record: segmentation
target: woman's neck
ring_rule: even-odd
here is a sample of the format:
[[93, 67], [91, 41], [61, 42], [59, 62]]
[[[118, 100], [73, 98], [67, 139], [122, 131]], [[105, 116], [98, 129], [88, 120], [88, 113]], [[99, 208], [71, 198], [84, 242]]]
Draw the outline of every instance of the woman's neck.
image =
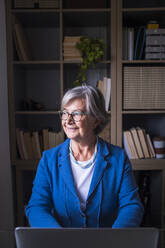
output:
[[76, 160], [82, 161], [86, 161], [90, 159], [93, 155], [95, 150], [95, 147], [97, 139], [95, 136], [93, 139], [88, 140], [88, 142], [76, 142], [75, 140], [71, 140], [71, 146], [72, 152]]

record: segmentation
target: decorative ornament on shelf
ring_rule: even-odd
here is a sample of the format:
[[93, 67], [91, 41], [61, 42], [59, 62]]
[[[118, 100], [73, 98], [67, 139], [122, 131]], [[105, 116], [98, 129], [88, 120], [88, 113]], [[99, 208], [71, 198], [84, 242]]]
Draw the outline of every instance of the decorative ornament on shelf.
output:
[[82, 83], [86, 81], [86, 71], [91, 65], [94, 69], [96, 63], [97, 63], [100, 61], [104, 54], [105, 45], [103, 40], [98, 38], [91, 38], [86, 36], [82, 36], [79, 42], [77, 42], [76, 46], [82, 53], [82, 62], [80, 65], [79, 71], [78, 74], [77, 79], [74, 83], [74, 86], [78, 86], [82, 84]]
[[28, 111], [41, 111], [45, 110], [45, 106], [40, 102], [34, 101], [33, 99], [29, 98], [25, 98], [24, 100], [23, 98], [22, 104], [23, 110]]

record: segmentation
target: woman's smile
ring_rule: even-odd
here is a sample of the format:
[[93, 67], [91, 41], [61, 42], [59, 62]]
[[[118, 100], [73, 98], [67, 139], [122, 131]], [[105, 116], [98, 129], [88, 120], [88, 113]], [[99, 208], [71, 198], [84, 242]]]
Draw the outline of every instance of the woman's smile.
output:
[[77, 127], [68, 127], [67, 125], [66, 129], [69, 131], [74, 131], [78, 129]]

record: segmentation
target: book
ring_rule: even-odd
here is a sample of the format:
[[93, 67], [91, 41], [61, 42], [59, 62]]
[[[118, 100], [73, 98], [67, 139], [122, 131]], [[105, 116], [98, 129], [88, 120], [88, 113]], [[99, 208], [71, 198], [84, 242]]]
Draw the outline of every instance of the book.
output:
[[73, 60], [74, 61], [81, 62], [84, 60], [80, 57], [70, 56], [65, 56], [64, 59], [64, 61], [72, 61]]
[[43, 150], [45, 150], [49, 149], [49, 138], [48, 129], [44, 128], [43, 130], [42, 128], [43, 143]]
[[105, 101], [105, 108], [107, 112], [109, 109], [111, 94], [111, 78], [104, 77], [103, 80], [98, 80], [96, 84], [96, 87], [100, 90], [104, 97]]
[[130, 131], [124, 131], [123, 134], [123, 140], [124, 148], [126, 152], [129, 159], [133, 159], [133, 157], [132, 150], [128, 141], [128, 132]]
[[129, 27], [128, 30], [128, 60], [133, 60], [134, 56], [134, 28]]
[[33, 131], [32, 134], [32, 145], [33, 149], [34, 159], [40, 159], [41, 157], [41, 150], [40, 146], [39, 137], [38, 131]]
[[41, 151], [42, 153], [44, 151], [43, 140], [42, 130], [41, 132], [40, 130], [39, 135], [39, 140]]
[[133, 138], [132, 137], [131, 133], [128, 129], [126, 132], [125, 130], [123, 134], [124, 134], [123, 140], [124, 146], [124, 147], [129, 159], [137, 159], [139, 158], [137, 153]]
[[64, 141], [64, 131], [62, 130], [57, 133], [56, 134], [56, 146], [60, 144]]
[[50, 131], [48, 132], [49, 136], [49, 147], [50, 149], [56, 146], [56, 135], [55, 131]]
[[32, 160], [33, 159], [34, 159], [33, 149], [32, 146], [32, 140], [31, 133], [29, 131], [25, 131], [27, 132], [24, 132], [24, 137], [25, 145], [27, 152], [28, 159]]
[[64, 38], [64, 42], [67, 42], [65, 43], [70, 42], [79, 42], [81, 37], [82, 36], [65, 36]]
[[139, 140], [140, 140], [144, 155], [145, 158], [150, 158], [150, 155], [146, 139], [146, 134], [145, 129], [143, 129], [139, 127], [136, 128], [138, 134]]
[[144, 55], [146, 44], [145, 45], [146, 41], [145, 43], [146, 39], [146, 28], [142, 26], [141, 26], [137, 28], [135, 28], [134, 32], [135, 30], [135, 43], [134, 56], [134, 60], [139, 60], [144, 59]]
[[54, 1], [56, 0], [39, 0], [39, 8], [46, 8], [44, 9], [49, 8], [51, 9], [52, 8], [59, 8], [59, 0]]
[[24, 131], [21, 129], [19, 129], [19, 133], [21, 145], [22, 146], [23, 154], [25, 160], [28, 160], [28, 156], [27, 149], [25, 144], [24, 135]]
[[13, 35], [14, 39], [15, 45], [16, 50], [19, 60], [22, 60], [20, 61], [24, 60], [21, 52], [21, 48], [20, 50], [18, 39], [16, 34], [15, 31]]
[[103, 80], [98, 80], [97, 85], [96, 85], [99, 90], [100, 90], [104, 97], [104, 88], [103, 84], [104, 86]]
[[107, 112], [109, 109], [110, 104], [111, 92], [111, 79], [109, 78], [107, 78], [106, 86], [105, 99], [105, 106]]
[[128, 58], [128, 28], [127, 27], [123, 27], [123, 41], [122, 46], [123, 56], [122, 54], [123, 60], [127, 60]]
[[150, 154], [151, 158], [155, 158], [156, 156], [154, 148], [149, 134], [146, 134], [146, 136], [148, 144]]
[[64, 142], [64, 131], [62, 129], [59, 133], [60, 139], [60, 143]]
[[144, 158], [144, 155], [140, 141], [138, 136], [136, 128], [134, 128], [134, 127], [130, 129], [130, 131], [132, 135], [136, 148], [137, 152], [139, 158]]
[[104, 77], [103, 80], [103, 95], [106, 102], [106, 97], [107, 83], [107, 77]]
[[21, 159], [24, 160], [25, 159], [24, 156], [23, 146], [22, 145], [20, 133], [20, 129], [18, 128], [16, 128], [16, 138], [18, 150], [19, 154]]
[[78, 57], [76, 56], [81, 57], [82, 56], [81, 52], [77, 50], [73, 49], [65, 49], [63, 53], [64, 56], [75, 56]]
[[32, 60], [32, 56], [30, 48], [26, 35], [24, 31], [24, 29], [21, 23], [20, 21], [19, 23], [19, 21], [15, 16], [14, 21], [14, 37], [16, 49], [17, 52], [20, 60], [27, 61]]

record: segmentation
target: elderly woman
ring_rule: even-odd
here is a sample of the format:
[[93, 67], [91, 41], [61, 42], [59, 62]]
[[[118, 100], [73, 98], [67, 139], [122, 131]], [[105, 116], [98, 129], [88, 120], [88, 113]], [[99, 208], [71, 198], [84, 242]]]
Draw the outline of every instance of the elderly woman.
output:
[[143, 214], [143, 207], [139, 199], [138, 190], [134, 178], [130, 163], [123, 149], [110, 144], [103, 140], [98, 136], [99, 132], [104, 128], [107, 123], [107, 114], [105, 110], [105, 106], [104, 97], [98, 89], [91, 86], [80, 86], [72, 89], [65, 93], [62, 103], [60, 115], [64, 131], [67, 137], [65, 142], [52, 149], [45, 151], [39, 164], [34, 182], [31, 198], [26, 209], [26, 215], [28, 218], [30, 226], [35, 227], [54, 227], [58, 228], [63, 227], [111, 227], [115, 228], [132, 227], [136, 227], [140, 225]]

